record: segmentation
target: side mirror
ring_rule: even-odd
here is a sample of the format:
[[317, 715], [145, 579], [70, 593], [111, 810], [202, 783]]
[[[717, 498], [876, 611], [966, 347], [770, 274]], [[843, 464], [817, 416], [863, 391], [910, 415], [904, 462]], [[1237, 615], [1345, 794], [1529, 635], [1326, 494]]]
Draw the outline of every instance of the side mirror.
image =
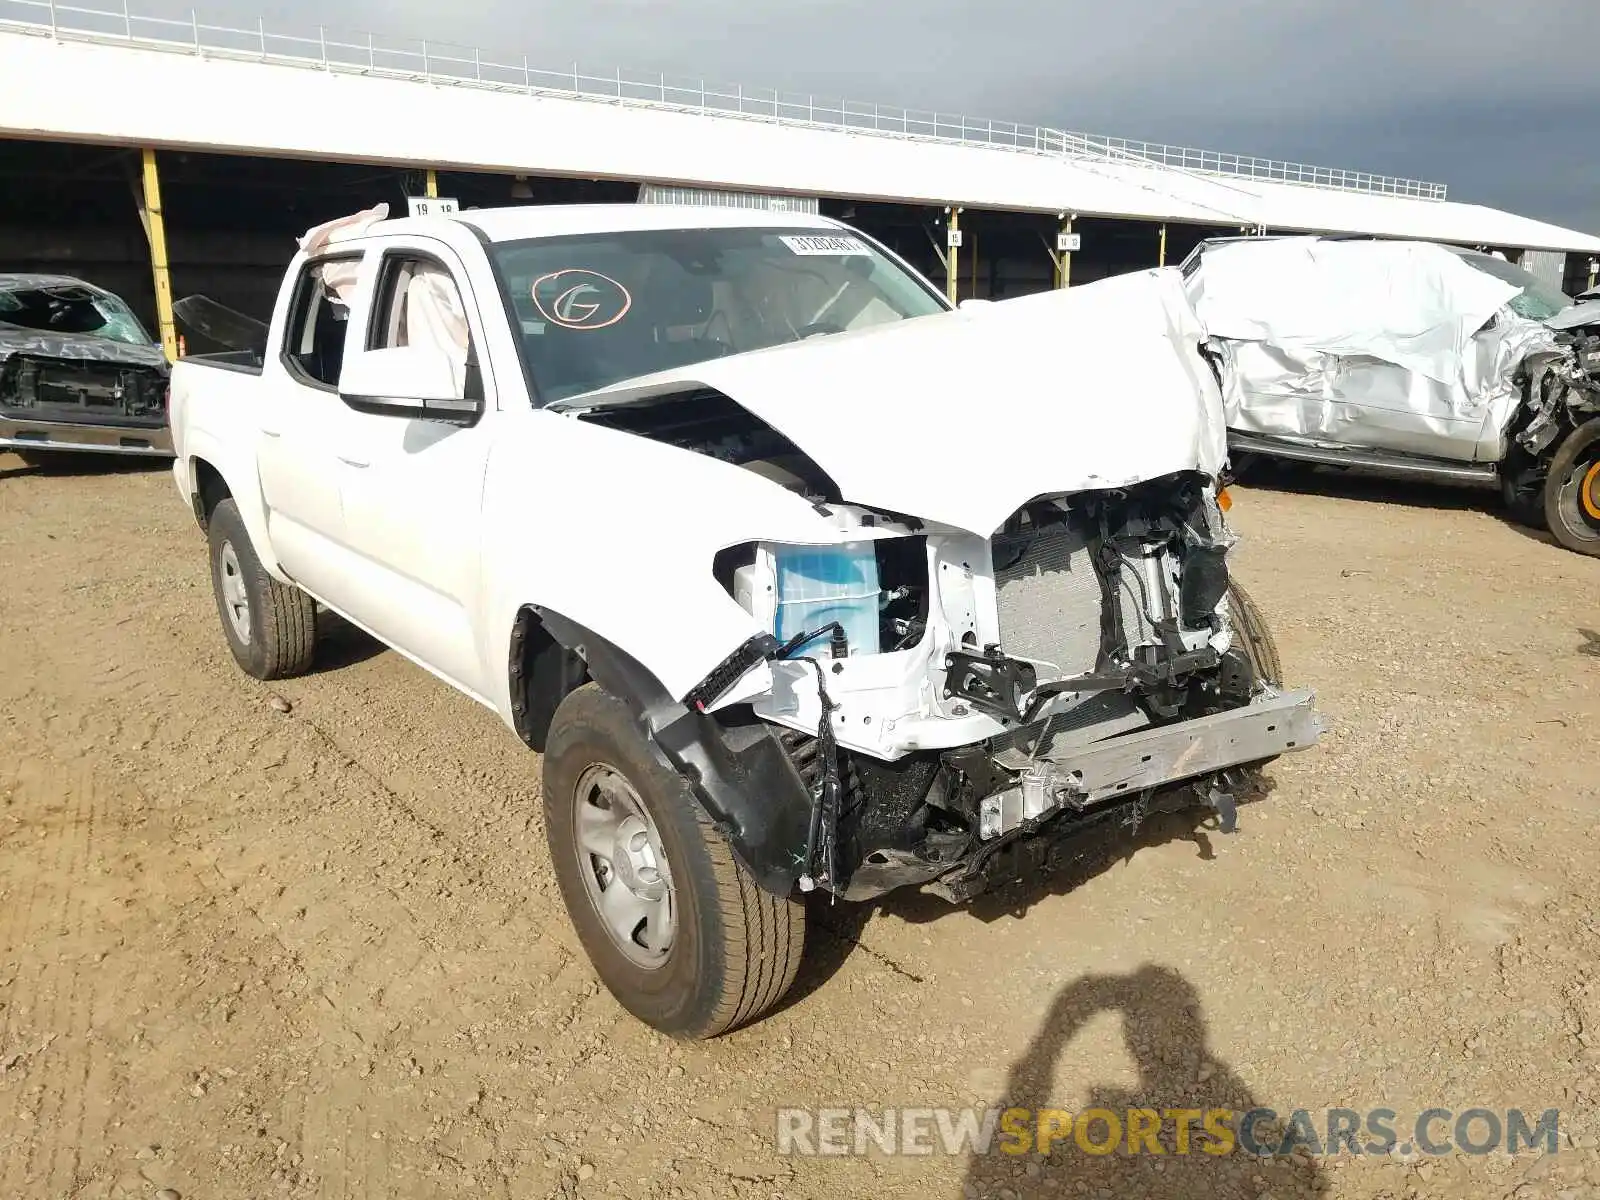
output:
[[339, 384], [340, 397], [355, 410], [377, 415], [440, 421], [461, 425], [473, 425], [483, 410], [481, 400], [465, 398], [464, 370], [459, 370], [447, 353], [432, 346], [408, 346], [365, 351], [349, 356], [342, 367]]

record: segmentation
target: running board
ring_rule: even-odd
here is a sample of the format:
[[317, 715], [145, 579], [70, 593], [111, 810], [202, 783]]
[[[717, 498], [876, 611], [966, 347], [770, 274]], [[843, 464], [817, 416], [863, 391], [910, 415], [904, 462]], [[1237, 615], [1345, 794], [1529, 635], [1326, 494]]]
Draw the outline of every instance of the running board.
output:
[[1499, 478], [1496, 466], [1462, 463], [1362, 448], [1324, 448], [1255, 435], [1229, 431], [1228, 438], [1229, 450], [1325, 465], [1368, 468], [1414, 477], [1450, 482], [1495, 483]]

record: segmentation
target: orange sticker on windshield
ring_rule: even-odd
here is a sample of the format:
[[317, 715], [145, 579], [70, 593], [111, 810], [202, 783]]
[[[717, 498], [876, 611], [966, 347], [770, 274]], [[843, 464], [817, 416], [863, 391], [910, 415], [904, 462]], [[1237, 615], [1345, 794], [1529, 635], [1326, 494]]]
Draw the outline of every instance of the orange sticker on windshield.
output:
[[622, 284], [601, 273], [585, 269], [568, 268], [545, 274], [534, 281], [531, 288], [532, 298], [540, 314], [553, 325], [576, 330], [593, 330], [607, 327], [621, 320], [631, 307], [632, 296]]

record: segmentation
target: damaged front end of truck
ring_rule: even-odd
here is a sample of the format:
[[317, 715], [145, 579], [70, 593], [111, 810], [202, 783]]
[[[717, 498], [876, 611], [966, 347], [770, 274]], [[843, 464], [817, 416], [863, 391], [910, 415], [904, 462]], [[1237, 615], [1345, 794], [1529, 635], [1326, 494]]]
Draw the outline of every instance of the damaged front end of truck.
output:
[[[1236, 797], [1254, 788], [1260, 763], [1315, 744], [1322, 731], [1310, 691], [1285, 689], [1261, 617], [1228, 575], [1229, 532], [1218, 477], [1226, 454], [1218, 384], [1200, 353], [1201, 334], [1171, 273], [1149, 273], [1050, 297], [1036, 297], [711, 362], [558, 405], [579, 421], [750, 471], [810, 507], [811, 535], [733, 540], [704, 565], [719, 615], [735, 605], [749, 635], [718, 653], [692, 685], [639, 707], [654, 745], [683, 777], [759, 883], [772, 892], [821, 889], [854, 901], [917, 884], [955, 902], [1041, 871], [1089, 826], [1136, 825], [1152, 812], [1209, 807], [1231, 831]], [[583, 647], [589, 674], [624, 693], [632, 685], [592, 639]], [[570, 646], [585, 636], [552, 615], [552, 632]]]
[[[764, 690], [739, 702], [773, 725], [811, 800], [798, 882], [862, 900], [913, 883], [957, 901], [1037, 869], [1058, 837], [1117, 808], [1132, 825], [1152, 810], [1210, 805], [1231, 830], [1234, 792], [1251, 785], [1242, 767], [1315, 743], [1319, 731], [1309, 692], [1282, 692], [1242, 644], [1231, 619], [1225, 555], [1230, 542], [1214, 492], [1201, 472], [1158, 477], [1133, 486], [1044, 499], [1021, 508], [991, 537], [875, 520], [876, 538], [827, 549], [759, 544], [731, 556], [733, 595], [778, 632], [746, 645], [688, 697], [699, 712], [722, 711], [743, 680]], [[817, 613], [781, 642], [789, 627], [774, 609], [788, 603]]]

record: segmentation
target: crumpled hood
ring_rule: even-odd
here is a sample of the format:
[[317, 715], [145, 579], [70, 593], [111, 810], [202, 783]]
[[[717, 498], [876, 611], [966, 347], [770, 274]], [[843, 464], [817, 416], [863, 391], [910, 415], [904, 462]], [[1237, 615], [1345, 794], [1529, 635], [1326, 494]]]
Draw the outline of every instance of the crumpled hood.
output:
[[116, 362], [134, 366], [150, 366], [165, 370], [168, 364], [160, 345], [141, 345], [82, 335], [48, 333], [0, 321], [0, 362], [18, 353], [82, 361]]
[[1590, 300], [1572, 305], [1544, 322], [1551, 329], [1565, 331], [1593, 325], [1600, 326], [1600, 301]]
[[987, 536], [1027, 501], [1041, 495], [1124, 486], [1187, 469], [1216, 475], [1227, 454], [1219, 386], [1198, 348], [1205, 336], [1174, 268], [1125, 275], [1097, 283], [714, 360], [569, 399], [551, 407], [571, 411], [631, 403], [700, 386], [721, 392], [781, 432], [825, 470], [849, 502], [905, 514]]

